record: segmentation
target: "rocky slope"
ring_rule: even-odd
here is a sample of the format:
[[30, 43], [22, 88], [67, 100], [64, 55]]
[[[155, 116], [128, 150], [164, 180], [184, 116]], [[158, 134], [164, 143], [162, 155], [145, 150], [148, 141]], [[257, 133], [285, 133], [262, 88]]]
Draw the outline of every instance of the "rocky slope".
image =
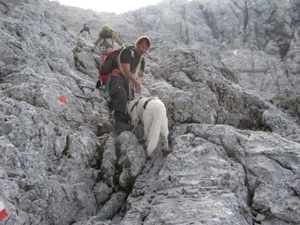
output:
[[[87, 225], [134, 224], [300, 224], [300, 131], [299, 127], [300, 41], [300, 2], [296, 0], [236, 0], [163, 1], [158, 4], [120, 15], [62, 6], [57, 2], [30, 0], [0, 1], [0, 54], [0, 200], [4, 203], [9, 214], [4, 223], [8, 225], [17, 224], [83, 224]], [[142, 95], [159, 97], [166, 104], [169, 121], [171, 154], [162, 158], [160, 144], [150, 159], [146, 158], [144, 150], [138, 142], [142, 129], [134, 133], [124, 132], [117, 136], [113, 133], [111, 115], [102, 91], [95, 89], [99, 52], [90, 51], [99, 30], [104, 23], [110, 23], [116, 32], [127, 45], [132, 45], [140, 35], [149, 35], [153, 43], [146, 57], [146, 67], [145, 74], [141, 81], [143, 86]], [[93, 41], [83, 37], [76, 37], [84, 22], [91, 26]]]

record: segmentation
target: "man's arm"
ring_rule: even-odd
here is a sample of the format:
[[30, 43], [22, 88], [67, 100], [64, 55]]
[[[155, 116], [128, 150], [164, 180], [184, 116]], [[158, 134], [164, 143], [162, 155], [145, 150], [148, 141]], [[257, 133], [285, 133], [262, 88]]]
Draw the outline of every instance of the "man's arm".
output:
[[101, 40], [101, 39], [100, 35], [94, 44], [94, 45], [92, 49], [93, 52], [95, 49], [98, 45]]
[[130, 63], [121, 63], [122, 71], [126, 77], [132, 81], [134, 83], [136, 91], [137, 92], [139, 93], [141, 90], [141, 86], [140, 84], [132, 73], [131, 74], [130, 67]]
[[112, 37], [121, 47], [123, 44], [122, 42], [117, 35], [113, 32], [112, 33]]
[[138, 75], [140, 77], [144, 76], [143, 75], [143, 71], [141, 70], [139, 70]]

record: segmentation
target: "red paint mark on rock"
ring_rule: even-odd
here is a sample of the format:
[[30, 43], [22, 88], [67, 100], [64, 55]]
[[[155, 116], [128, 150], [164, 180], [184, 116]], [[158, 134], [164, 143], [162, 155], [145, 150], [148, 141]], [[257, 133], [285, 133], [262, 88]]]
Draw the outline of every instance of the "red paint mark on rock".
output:
[[67, 104], [68, 102], [68, 100], [63, 96], [59, 96], [59, 98], [58, 99], [61, 104]]
[[0, 223], [6, 216], [7, 218], [8, 214], [3, 203], [0, 201]]

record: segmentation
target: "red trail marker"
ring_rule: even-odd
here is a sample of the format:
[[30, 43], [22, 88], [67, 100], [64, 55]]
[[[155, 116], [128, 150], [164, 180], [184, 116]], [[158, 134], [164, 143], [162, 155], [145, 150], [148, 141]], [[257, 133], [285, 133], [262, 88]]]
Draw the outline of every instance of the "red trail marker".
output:
[[0, 201], [0, 223], [6, 216], [7, 218], [8, 214], [3, 203]]
[[58, 99], [61, 104], [67, 104], [68, 102], [68, 100], [63, 96], [59, 96], [59, 98]]

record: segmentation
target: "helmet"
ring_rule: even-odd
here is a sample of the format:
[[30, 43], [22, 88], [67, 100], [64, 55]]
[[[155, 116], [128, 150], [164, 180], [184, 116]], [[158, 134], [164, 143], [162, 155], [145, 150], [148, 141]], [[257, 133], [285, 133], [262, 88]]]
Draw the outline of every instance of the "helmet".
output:
[[110, 29], [111, 28], [110, 24], [104, 24], [102, 27], [102, 29]]

